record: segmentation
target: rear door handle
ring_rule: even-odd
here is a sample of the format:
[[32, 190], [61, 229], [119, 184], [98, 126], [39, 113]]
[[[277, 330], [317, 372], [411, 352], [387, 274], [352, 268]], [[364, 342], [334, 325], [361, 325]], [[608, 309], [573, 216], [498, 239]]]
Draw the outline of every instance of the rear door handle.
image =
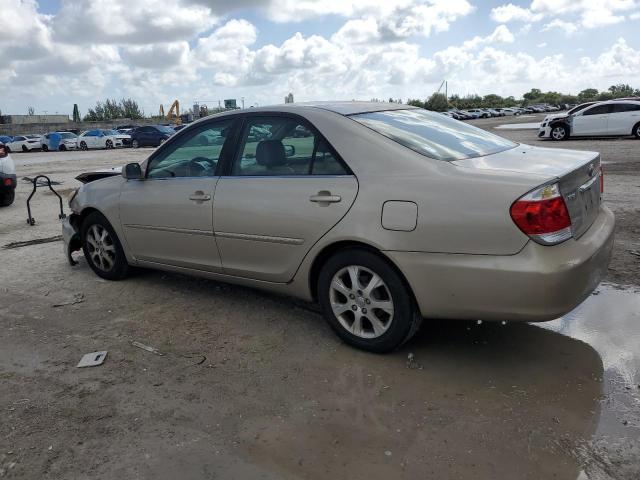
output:
[[310, 197], [309, 201], [316, 203], [326, 204], [331, 203], [337, 203], [341, 201], [341, 196], [337, 195], [332, 195], [330, 192], [322, 191], [317, 194]]
[[197, 191], [190, 195], [189, 198], [191, 200], [200, 203], [204, 201], [208, 201], [211, 200], [211, 195], [205, 194], [201, 191]]

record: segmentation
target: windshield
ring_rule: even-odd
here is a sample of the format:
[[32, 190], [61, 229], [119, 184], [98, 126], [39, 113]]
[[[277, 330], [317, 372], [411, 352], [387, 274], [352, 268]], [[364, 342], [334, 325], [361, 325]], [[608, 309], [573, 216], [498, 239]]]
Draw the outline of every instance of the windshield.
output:
[[67, 132], [63, 132], [65, 133], [60, 133], [61, 138], [64, 139], [72, 139], [77, 137], [75, 134]]
[[351, 118], [381, 134], [421, 154], [438, 160], [451, 161], [487, 155], [516, 147], [516, 144], [508, 140], [462, 122], [437, 113], [419, 109], [408, 109], [366, 113], [353, 115]]
[[104, 135], [119, 135], [119, 133], [117, 131], [113, 130], [103, 130]]

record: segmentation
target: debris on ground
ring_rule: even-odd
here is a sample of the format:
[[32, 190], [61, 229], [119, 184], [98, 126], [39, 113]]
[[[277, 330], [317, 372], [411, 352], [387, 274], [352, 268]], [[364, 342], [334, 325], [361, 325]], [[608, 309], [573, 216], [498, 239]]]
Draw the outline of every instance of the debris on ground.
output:
[[31, 240], [23, 241], [18, 241], [9, 243], [3, 246], [3, 249], [13, 249], [28, 246], [40, 244], [56, 242], [62, 240], [62, 235], [57, 235], [55, 236], [35, 239]]
[[58, 307], [71, 305], [78, 304], [84, 302], [84, 293], [78, 293], [74, 294], [73, 300], [68, 300], [70, 301], [58, 303], [53, 305], [54, 308]]
[[413, 353], [409, 353], [407, 357], [406, 368], [411, 369], [418, 369], [422, 370], [423, 366], [415, 360], [415, 357]]
[[159, 356], [162, 356], [165, 355], [155, 348], [141, 343], [136, 341], [132, 341], [132, 345], [136, 347]]
[[98, 352], [93, 352], [86, 354], [82, 357], [80, 361], [77, 365], [77, 368], [91, 367], [96, 366], [103, 364], [106, 358], [108, 351], [96, 351]]

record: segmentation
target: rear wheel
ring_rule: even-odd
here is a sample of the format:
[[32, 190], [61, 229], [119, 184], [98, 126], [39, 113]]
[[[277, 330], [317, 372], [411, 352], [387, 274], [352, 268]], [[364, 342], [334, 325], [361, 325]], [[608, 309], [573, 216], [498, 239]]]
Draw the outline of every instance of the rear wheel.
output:
[[113, 142], [110, 140], [106, 140], [105, 144], [105, 148], [108, 149], [112, 149], [113, 147]]
[[43, 144], [42, 147], [42, 151], [47, 152], [48, 150], [48, 146], [45, 144]]
[[569, 136], [569, 132], [566, 126], [561, 124], [558, 124], [551, 127], [551, 139], [555, 141], [560, 141], [567, 140]]
[[139, 148], [139, 144], [138, 140], [134, 139], [131, 144], [133, 148]]
[[347, 343], [355, 347], [372, 352], [382, 353], [394, 350], [412, 337], [417, 330], [422, 320], [408, 287], [402, 278], [389, 263], [375, 254], [364, 250], [350, 249], [338, 253], [329, 259], [320, 272], [318, 283], [318, 297], [326, 319], [334, 331]]
[[29, 149], [28, 148], [26, 145], [22, 145], [22, 147], [21, 147], [23, 152], [28, 152]]
[[84, 255], [92, 270], [100, 277], [110, 280], [119, 280], [125, 278], [130, 270], [120, 242], [113, 228], [105, 217], [99, 211], [89, 214], [82, 224], [82, 246]]
[[0, 206], [4, 207], [9, 206], [14, 203], [15, 195], [15, 190], [14, 192], [13, 190], [0, 195]]
[[634, 126], [633, 131], [634, 136], [638, 139], [640, 139], [640, 122]]

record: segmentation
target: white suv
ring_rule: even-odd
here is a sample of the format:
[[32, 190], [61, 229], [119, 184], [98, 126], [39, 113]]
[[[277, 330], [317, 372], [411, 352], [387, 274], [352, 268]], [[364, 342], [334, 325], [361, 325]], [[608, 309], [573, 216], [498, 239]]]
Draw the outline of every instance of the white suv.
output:
[[557, 141], [565, 140], [570, 137], [603, 136], [625, 136], [634, 135], [640, 139], [640, 99], [629, 99], [627, 100], [614, 100], [596, 103], [576, 112], [570, 111], [565, 115], [547, 119], [540, 126], [538, 137], [543, 138], [550, 138]]

